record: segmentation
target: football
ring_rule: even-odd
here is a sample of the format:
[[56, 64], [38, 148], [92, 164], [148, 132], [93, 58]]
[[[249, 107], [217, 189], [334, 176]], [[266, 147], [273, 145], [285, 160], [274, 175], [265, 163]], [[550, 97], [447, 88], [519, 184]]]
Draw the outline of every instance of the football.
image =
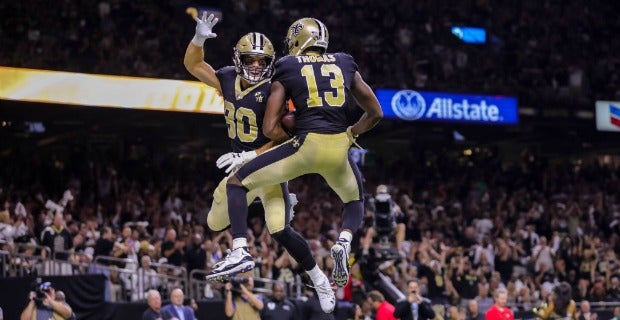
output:
[[294, 135], [296, 131], [296, 123], [295, 112], [293, 111], [288, 111], [288, 112], [284, 114], [281, 118], [281, 120], [282, 128], [290, 135]]

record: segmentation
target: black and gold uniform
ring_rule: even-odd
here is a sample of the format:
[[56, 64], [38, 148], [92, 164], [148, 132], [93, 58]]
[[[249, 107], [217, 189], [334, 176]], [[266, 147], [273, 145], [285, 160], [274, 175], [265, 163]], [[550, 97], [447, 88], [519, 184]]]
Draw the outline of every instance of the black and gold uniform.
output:
[[[266, 78], [242, 91], [241, 86], [241, 77], [232, 65], [221, 69], [216, 72], [221, 87], [225, 110], [224, 114], [226, 119], [228, 135], [233, 152], [238, 152], [256, 150], [270, 141], [262, 132], [262, 125], [267, 99], [269, 95], [271, 83]], [[256, 198], [260, 198], [265, 210], [265, 219], [270, 233], [281, 231], [289, 219], [290, 212], [288, 200], [288, 189], [286, 183], [280, 183], [251, 190], [246, 197], [249, 204]], [[227, 228], [230, 224], [226, 191], [226, 178], [219, 183], [214, 192], [214, 199], [207, 220], [210, 229], [218, 231]]]
[[295, 107], [297, 135], [290, 140], [263, 154], [241, 168], [236, 175], [245, 187], [250, 190], [267, 185], [280, 183], [310, 173], [319, 173], [341, 199], [345, 203], [362, 199], [362, 181], [360, 172], [355, 163], [349, 159], [348, 152], [352, 142], [346, 134], [347, 124], [347, 106], [354, 102], [349, 93], [352, 81], [358, 67], [350, 55], [342, 53], [320, 55], [306, 54], [295, 56], [285, 56], [276, 63], [276, 70], [272, 80], [281, 82]]

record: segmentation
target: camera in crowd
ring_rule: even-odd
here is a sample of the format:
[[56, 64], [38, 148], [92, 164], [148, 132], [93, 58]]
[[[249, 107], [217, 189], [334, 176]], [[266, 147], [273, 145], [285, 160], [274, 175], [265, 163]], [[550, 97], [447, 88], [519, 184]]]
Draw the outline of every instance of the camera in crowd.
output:
[[35, 303], [38, 307], [42, 306], [47, 294], [51, 293], [53, 289], [52, 283], [50, 282], [46, 282], [40, 283], [40, 279], [38, 279], [33, 288], [36, 295], [33, 299]]
[[240, 288], [241, 283], [242, 284], [246, 284], [249, 282], [249, 278], [245, 277], [233, 277], [229, 280], [233, 286], [233, 288]]
[[386, 185], [379, 185], [377, 188], [375, 197], [372, 200], [374, 208], [375, 217], [374, 222], [376, 231], [380, 234], [389, 233], [393, 230], [395, 221], [394, 208], [394, 203], [389, 193]]
[[230, 282], [232, 286], [231, 290], [234, 295], [240, 294], [241, 292], [241, 284], [246, 284], [250, 281], [248, 277], [244, 277], [239, 276], [235, 277], [231, 277], [227, 282]]
[[379, 185], [376, 189], [375, 197], [371, 199], [372, 206], [374, 210], [374, 228], [380, 240], [381, 247], [385, 248], [390, 246], [389, 241], [389, 237], [393, 234], [396, 224], [396, 215], [395, 204], [388, 191], [388, 187], [385, 185]]

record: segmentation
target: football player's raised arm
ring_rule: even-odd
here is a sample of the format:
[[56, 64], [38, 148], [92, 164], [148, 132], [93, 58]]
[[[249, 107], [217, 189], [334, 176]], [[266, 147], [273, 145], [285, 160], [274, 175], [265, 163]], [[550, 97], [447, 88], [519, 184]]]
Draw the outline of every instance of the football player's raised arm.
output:
[[203, 48], [190, 43], [187, 48], [184, 59], [184, 65], [187, 70], [196, 78], [209, 86], [221, 91], [221, 87], [218, 79], [215, 72], [214, 68], [203, 60], [204, 56]]
[[219, 20], [212, 14], [207, 17], [207, 13], [203, 12], [202, 18], [195, 18], [197, 23], [196, 28], [196, 34], [187, 47], [184, 58], [184, 67], [195, 77], [206, 84], [220, 91], [221, 91], [221, 87], [213, 67], [204, 61], [204, 53], [203, 46], [206, 39], [211, 38], [215, 38], [216, 34], [212, 32], [212, 28]]
[[286, 100], [285, 87], [278, 81], [272, 82], [271, 91], [267, 103], [266, 111], [263, 122], [263, 134], [270, 139], [276, 144], [278, 144], [288, 139], [289, 135], [283, 130], [280, 119], [286, 111], [284, 107]]
[[365, 112], [355, 124], [351, 127], [351, 131], [353, 134], [358, 135], [366, 132], [373, 128], [383, 117], [383, 113], [379, 102], [373, 91], [363, 79], [359, 72], [356, 72], [352, 83], [351, 90], [354, 97], [360, 106]]

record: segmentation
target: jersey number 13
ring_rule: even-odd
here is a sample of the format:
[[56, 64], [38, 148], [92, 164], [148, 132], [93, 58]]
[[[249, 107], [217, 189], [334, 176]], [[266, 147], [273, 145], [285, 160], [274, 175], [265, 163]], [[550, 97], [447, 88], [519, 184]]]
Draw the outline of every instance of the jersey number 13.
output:
[[323, 98], [327, 104], [328, 105], [334, 107], [339, 107], [343, 105], [345, 101], [344, 78], [341, 70], [336, 64], [322, 64], [320, 68], [320, 76], [329, 78], [331, 88], [336, 90], [335, 93], [330, 91], [324, 92], [322, 98], [319, 94], [315, 72], [313, 65], [306, 65], [301, 68], [301, 75], [305, 78], [308, 88], [309, 95], [307, 102], [308, 107], [317, 107], [324, 106]]

